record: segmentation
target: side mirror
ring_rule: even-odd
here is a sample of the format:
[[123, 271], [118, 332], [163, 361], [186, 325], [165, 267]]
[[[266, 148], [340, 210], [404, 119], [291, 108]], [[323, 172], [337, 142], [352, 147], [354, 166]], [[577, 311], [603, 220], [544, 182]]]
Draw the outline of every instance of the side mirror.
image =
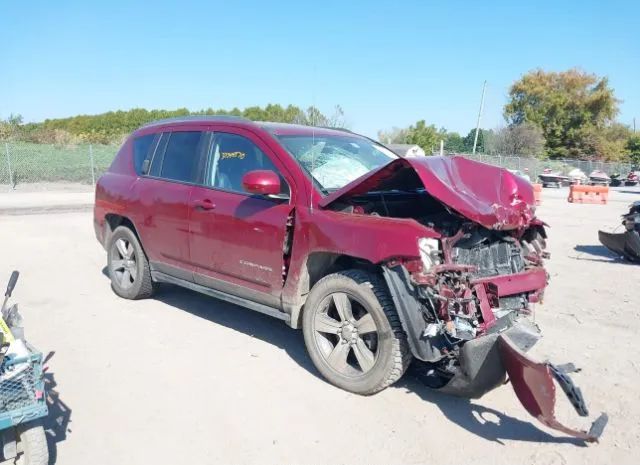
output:
[[13, 271], [10, 278], [5, 294], [5, 297], [10, 297], [19, 277], [19, 272], [17, 271]]
[[274, 171], [268, 170], [253, 170], [245, 174], [242, 179], [242, 183], [244, 190], [252, 194], [267, 195], [276, 195], [280, 194], [281, 185], [279, 176]]

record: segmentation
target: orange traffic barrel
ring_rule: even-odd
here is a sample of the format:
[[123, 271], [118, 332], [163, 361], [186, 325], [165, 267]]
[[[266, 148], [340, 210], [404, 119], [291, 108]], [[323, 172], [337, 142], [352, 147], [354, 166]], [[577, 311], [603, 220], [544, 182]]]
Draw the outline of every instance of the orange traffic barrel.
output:
[[532, 184], [534, 195], [534, 197], [536, 205], [540, 205], [542, 202], [542, 184], [541, 184], [536, 183]]

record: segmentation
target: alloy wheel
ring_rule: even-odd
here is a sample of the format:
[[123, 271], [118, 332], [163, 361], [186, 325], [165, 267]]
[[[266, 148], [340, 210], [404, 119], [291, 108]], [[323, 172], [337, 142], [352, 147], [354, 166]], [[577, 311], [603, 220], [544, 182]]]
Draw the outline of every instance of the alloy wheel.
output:
[[136, 280], [137, 276], [137, 263], [135, 250], [131, 242], [124, 238], [118, 238], [112, 246], [111, 255], [112, 253], [111, 270], [112, 276], [121, 288], [126, 289], [130, 288]]
[[331, 368], [342, 375], [352, 377], [359, 377], [370, 371], [375, 364], [378, 353], [378, 329], [372, 316], [367, 310], [364, 304], [350, 294], [343, 292], [335, 292], [324, 298], [318, 307], [314, 316], [313, 328], [317, 345], [323, 358]]

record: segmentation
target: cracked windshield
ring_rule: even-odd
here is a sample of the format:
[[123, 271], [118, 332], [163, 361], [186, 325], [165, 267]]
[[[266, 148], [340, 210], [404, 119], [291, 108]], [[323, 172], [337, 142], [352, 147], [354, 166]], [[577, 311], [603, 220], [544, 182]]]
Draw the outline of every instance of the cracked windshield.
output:
[[337, 190], [366, 173], [388, 163], [397, 157], [394, 153], [382, 146], [363, 138], [356, 137], [326, 136], [279, 136], [278, 138], [289, 152], [295, 157], [298, 162], [315, 180], [324, 194]]

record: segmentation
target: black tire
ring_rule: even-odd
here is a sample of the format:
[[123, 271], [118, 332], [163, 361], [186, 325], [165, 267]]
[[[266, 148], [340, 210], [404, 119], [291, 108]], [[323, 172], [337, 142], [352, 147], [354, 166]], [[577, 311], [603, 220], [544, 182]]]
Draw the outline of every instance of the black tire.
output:
[[[328, 275], [314, 285], [305, 304], [303, 314], [303, 330], [306, 348], [315, 366], [325, 379], [334, 385], [352, 393], [370, 395], [379, 392], [400, 379], [408, 367], [412, 359], [407, 340], [386, 284], [380, 276], [363, 270], [352, 269]], [[344, 319], [339, 307], [345, 307], [343, 295], [347, 297], [351, 319]], [[371, 329], [372, 321], [376, 329]], [[372, 360], [369, 353], [375, 355]], [[337, 357], [332, 356], [340, 351]]]
[[147, 298], [153, 294], [153, 283], [147, 257], [135, 233], [126, 226], [119, 226], [113, 231], [107, 248], [108, 264], [108, 270], [112, 289], [120, 297], [133, 300]]
[[19, 454], [16, 463], [20, 465], [47, 465], [49, 461], [49, 456], [47, 442], [44, 428], [40, 420], [36, 420], [31, 422], [20, 425], [16, 427]]

